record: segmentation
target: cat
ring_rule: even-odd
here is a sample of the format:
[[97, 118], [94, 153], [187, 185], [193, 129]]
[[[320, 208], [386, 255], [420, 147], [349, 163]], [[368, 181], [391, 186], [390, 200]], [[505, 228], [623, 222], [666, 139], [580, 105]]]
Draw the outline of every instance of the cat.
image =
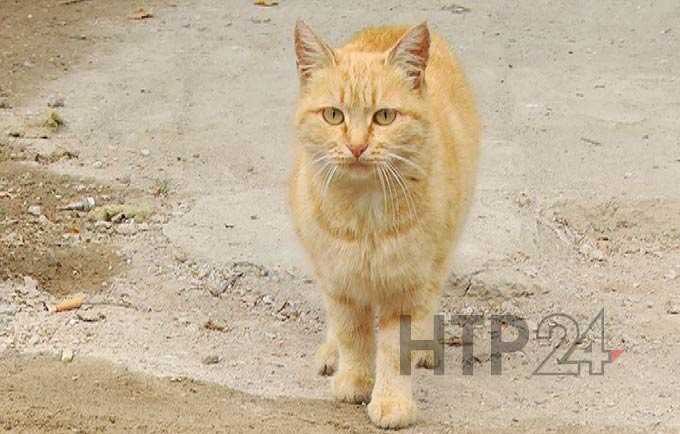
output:
[[[401, 315], [411, 315], [413, 339], [432, 339], [433, 320], [448, 267], [449, 256], [464, 219], [474, 188], [480, 136], [480, 126], [472, 92], [443, 38], [429, 32], [427, 22], [413, 27], [372, 27], [359, 32], [343, 48], [332, 49], [300, 19], [295, 25], [294, 42], [301, 90], [295, 117], [296, 143], [289, 198], [295, 229], [312, 262], [324, 296], [328, 324], [326, 340], [317, 353], [318, 373], [332, 376], [332, 391], [337, 400], [354, 403], [368, 403], [367, 412], [373, 423], [382, 428], [400, 428], [416, 423], [417, 416], [410, 376], [400, 375], [399, 331]], [[434, 355], [429, 351], [412, 357], [412, 365], [435, 367]]]

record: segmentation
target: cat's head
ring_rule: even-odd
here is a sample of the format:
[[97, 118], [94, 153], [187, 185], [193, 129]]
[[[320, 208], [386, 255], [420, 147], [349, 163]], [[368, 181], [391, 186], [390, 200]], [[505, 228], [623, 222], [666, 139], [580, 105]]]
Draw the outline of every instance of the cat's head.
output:
[[298, 21], [295, 30], [295, 48], [301, 87], [296, 123], [298, 141], [320, 174], [330, 168], [349, 179], [360, 180], [375, 176], [377, 172], [399, 165], [404, 173], [421, 167], [429, 124], [429, 115], [424, 77], [429, 56], [430, 34], [427, 25], [423, 23], [410, 29], [390, 48], [384, 51], [358, 50], [354, 47], [334, 50], [325, 43], [302, 21]]

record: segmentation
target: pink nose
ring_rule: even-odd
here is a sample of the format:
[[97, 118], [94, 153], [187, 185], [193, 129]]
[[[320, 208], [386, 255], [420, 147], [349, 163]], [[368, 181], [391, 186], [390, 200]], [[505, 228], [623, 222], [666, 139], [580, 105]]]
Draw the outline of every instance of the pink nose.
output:
[[353, 146], [348, 146], [348, 148], [354, 156], [354, 157], [358, 159], [368, 147], [368, 146], [367, 142], [366, 144], [357, 145]]

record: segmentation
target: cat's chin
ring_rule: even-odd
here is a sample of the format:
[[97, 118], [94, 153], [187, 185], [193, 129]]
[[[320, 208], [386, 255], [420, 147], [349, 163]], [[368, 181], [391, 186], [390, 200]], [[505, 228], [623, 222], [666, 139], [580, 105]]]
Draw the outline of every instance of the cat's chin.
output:
[[366, 179], [373, 176], [374, 170], [374, 165], [367, 163], [355, 161], [347, 164], [342, 164], [340, 167], [344, 175], [352, 179], [357, 180], [361, 180]]

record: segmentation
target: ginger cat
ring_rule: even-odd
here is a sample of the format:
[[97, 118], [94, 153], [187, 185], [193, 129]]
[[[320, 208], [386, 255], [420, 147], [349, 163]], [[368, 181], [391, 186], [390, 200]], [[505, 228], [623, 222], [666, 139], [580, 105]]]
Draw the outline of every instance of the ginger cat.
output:
[[[370, 28], [360, 32], [345, 46], [336, 50], [328, 46], [300, 20], [295, 27], [295, 45], [301, 88], [295, 123], [297, 140], [296, 159], [291, 180], [290, 199], [296, 230], [310, 256], [325, 297], [328, 322], [327, 339], [317, 354], [320, 374], [333, 374], [332, 387], [336, 399], [353, 403], [368, 402], [368, 417], [381, 428], [400, 428], [416, 422], [416, 406], [412, 396], [410, 376], [400, 376], [399, 338], [401, 314], [413, 317], [413, 339], [432, 339], [433, 318], [448, 267], [448, 258], [472, 195], [478, 154], [480, 127], [471, 91], [442, 37], [430, 34], [426, 22], [409, 29], [405, 27]], [[425, 353], [411, 363], [433, 368], [434, 355]]]

